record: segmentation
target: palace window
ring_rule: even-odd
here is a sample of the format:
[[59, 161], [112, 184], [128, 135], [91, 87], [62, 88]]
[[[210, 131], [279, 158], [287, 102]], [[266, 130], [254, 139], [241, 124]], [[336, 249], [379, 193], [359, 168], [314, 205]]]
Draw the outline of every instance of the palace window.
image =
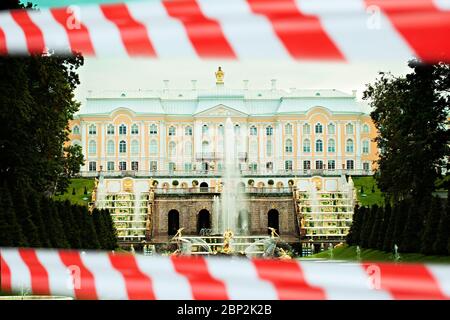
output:
[[316, 149], [315, 147], [316, 152], [323, 152], [323, 141], [319, 139], [317, 140], [316, 141]]
[[370, 163], [366, 162], [364, 162], [363, 165], [363, 170], [368, 171], [370, 170]]
[[303, 152], [307, 153], [311, 152], [311, 146], [310, 141], [309, 139], [305, 139], [303, 142]]
[[218, 131], [220, 135], [224, 135], [224, 127], [221, 123], [218, 127]]
[[328, 152], [330, 153], [334, 153], [335, 151], [335, 140], [333, 139], [329, 139], [328, 142]]
[[308, 124], [304, 124], [303, 127], [303, 134], [310, 134], [310, 125]]
[[139, 134], [139, 128], [137, 124], [133, 124], [131, 130], [131, 134], [135, 135]]
[[126, 135], [127, 133], [127, 128], [125, 124], [121, 124], [119, 127], [119, 134], [122, 135]]
[[97, 171], [96, 164], [96, 162], [94, 161], [90, 161], [89, 164], [89, 171], [92, 172]]
[[150, 125], [149, 134], [152, 135], [157, 135], [158, 131], [157, 126], [156, 124], [152, 124]]
[[347, 170], [353, 170], [354, 168], [354, 161], [352, 160], [347, 160], [346, 162], [346, 166]]
[[193, 130], [191, 126], [187, 126], [185, 129], [185, 136], [192, 136], [193, 134]]
[[119, 170], [122, 171], [126, 171], [127, 169], [127, 163], [124, 161], [120, 161], [119, 164]]
[[310, 170], [311, 168], [311, 161], [309, 160], [304, 160], [303, 162], [303, 166], [304, 170]]
[[175, 156], [176, 154], [176, 143], [173, 141], [172, 140], [169, 144], [169, 156]]
[[321, 160], [316, 160], [315, 163], [315, 168], [318, 170], [322, 170], [323, 168], [323, 161]]
[[255, 126], [251, 126], [250, 129], [250, 135], [252, 136], [256, 136], [257, 134], [257, 128]]
[[266, 165], [266, 169], [270, 171], [273, 170], [273, 163], [271, 162], [267, 162]]
[[157, 161], [150, 161], [150, 171], [157, 171]]
[[292, 153], [293, 151], [293, 146], [292, 141], [291, 139], [287, 139], [285, 145], [285, 152], [288, 153]]
[[266, 144], [266, 154], [268, 157], [272, 156], [273, 150], [272, 141], [268, 140]]
[[131, 143], [131, 153], [135, 155], [139, 154], [139, 141], [137, 140], [133, 140]]
[[268, 136], [272, 136], [273, 134], [273, 128], [272, 126], [268, 126], [267, 128], [266, 126], [266, 135]]
[[131, 170], [136, 171], [140, 170], [139, 169], [139, 165], [138, 161], [132, 161], [131, 164]]
[[125, 153], [127, 152], [127, 148], [126, 141], [123, 140], [119, 142], [119, 153]]
[[328, 134], [335, 134], [335, 128], [336, 128], [334, 124], [332, 123], [331, 122], [328, 126]]
[[80, 134], [80, 129], [78, 125], [75, 125], [72, 130], [72, 132], [75, 136], [76, 135]]
[[149, 147], [149, 151], [150, 155], [157, 155], [158, 151], [158, 144], [156, 140], [151, 140], [150, 143]]
[[285, 163], [285, 170], [288, 171], [292, 171], [293, 167], [293, 163], [292, 160], [286, 160]]
[[335, 160], [329, 160], [328, 163], [328, 170], [335, 170]]
[[240, 133], [240, 125], [238, 124], [237, 123], [234, 127], [234, 131], [235, 135], [239, 135]]
[[251, 163], [249, 166], [249, 170], [252, 172], [256, 172], [257, 170], [257, 163]]
[[91, 154], [95, 154], [97, 153], [96, 146], [96, 142], [93, 140], [92, 139], [89, 143], [88, 148], [88, 153]]
[[210, 152], [210, 145], [208, 141], [203, 141], [202, 144], [202, 151], [203, 155], [205, 155]]
[[370, 130], [368, 125], [366, 124], [364, 124], [362, 129], [363, 133], [369, 133]]
[[353, 134], [354, 129], [353, 124], [349, 123], [346, 125], [346, 134]]
[[364, 154], [368, 154], [369, 152], [369, 142], [368, 140], [364, 140], [362, 144], [362, 150]]
[[113, 124], [109, 124], [107, 127], [107, 134], [110, 135], [114, 135], [115, 133], [115, 128]]
[[209, 130], [208, 125], [204, 124], [202, 127], [202, 133], [203, 135], [207, 135]]
[[97, 133], [96, 128], [97, 127], [93, 124], [89, 126], [89, 130], [88, 131], [89, 135], [96, 135]]
[[176, 128], [173, 126], [171, 126], [170, 128], [169, 126], [169, 130], [168, 135], [171, 136], [175, 136], [176, 134]]
[[174, 172], [176, 170], [176, 166], [174, 162], [169, 162], [169, 170], [170, 172]]
[[315, 133], [318, 134], [322, 134], [323, 132], [323, 127], [321, 123], [317, 123], [315, 126]]
[[254, 140], [250, 142], [250, 146], [249, 151], [251, 152], [249, 152], [252, 156], [256, 156], [258, 151], [258, 145], [256, 140]]
[[115, 163], [112, 161], [108, 161], [107, 164], [107, 171], [114, 171], [114, 169]]
[[185, 144], [184, 153], [186, 156], [190, 157], [192, 154], [192, 143], [189, 141], [188, 140]]
[[288, 135], [292, 135], [292, 125], [290, 124], [286, 124], [285, 129], [285, 134]]
[[114, 141], [110, 140], [107, 143], [107, 154], [110, 155], [114, 155], [115, 151], [115, 145]]
[[184, 167], [185, 172], [191, 172], [192, 170], [192, 163], [186, 163], [185, 162]]
[[353, 153], [354, 151], [354, 144], [352, 139], [347, 139], [346, 144], [346, 152], [349, 153]]

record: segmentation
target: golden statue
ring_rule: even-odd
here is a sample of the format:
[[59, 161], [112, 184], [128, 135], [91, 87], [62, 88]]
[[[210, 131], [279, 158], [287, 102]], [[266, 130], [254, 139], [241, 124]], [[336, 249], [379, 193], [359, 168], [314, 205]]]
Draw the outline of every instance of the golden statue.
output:
[[171, 240], [173, 240], [178, 239], [182, 237], [182, 231], [185, 229], [183, 228], [179, 228], [176, 233]]
[[301, 228], [304, 229], [305, 227], [305, 220], [303, 216], [301, 219]]
[[279, 248], [280, 254], [281, 254], [279, 258], [279, 259], [284, 260], [289, 260], [293, 258], [282, 248]]
[[219, 65], [217, 73], [216, 71], [215, 73], [216, 79], [216, 84], [224, 84], [224, 73]]
[[146, 231], [150, 231], [151, 227], [151, 224], [149, 215], [148, 214], [146, 221]]
[[230, 254], [232, 252], [231, 243], [231, 239], [232, 239], [234, 235], [232, 231], [231, 230], [227, 230], [226, 232], [225, 230], [223, 237], [224, 235], [224, 241], [223, 248], [222, 252], [226, 254]]
[[279, 234], [277, 233], [275, 228], [269, 227], [268, 228], [271, 232], [271, 238], [279, 237]]

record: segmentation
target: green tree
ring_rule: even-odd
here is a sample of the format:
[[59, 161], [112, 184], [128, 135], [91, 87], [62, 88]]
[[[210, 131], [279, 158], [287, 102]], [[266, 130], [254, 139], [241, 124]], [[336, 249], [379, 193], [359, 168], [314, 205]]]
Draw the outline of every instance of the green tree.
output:
[[79, 213], [81, 229], [81, 233], [82, 247], [84, 249], [100, 249], [100, 242], [99, 242], [94, 223], [92, 216], [88, 211], [87, 207], [79, 207], [80, 212]]
[[363, 220], [361, 215], [360, 208], [357, 204], [354, 209], [353, 220], [348, 234], [346, 238], [346, 240], [347, 244], [351, 246], [354, 245], [359, 245], [361, 229]]
[[362, 247], [364, 248], [368, 248], [369, 246], [369, 241], [371, 233], [374, 220], [373, 214], [374, 210], [372, 210], [369, 208], [365, 208], [364, 213], [363, 211], [364, 216], [364, 220], [362, 230], [361, 228], [360, 242]]
[[0, 247], [8, 247], [13, 246], [13, 243], [9, 233], [10, 229], [9, 222], [7, 221], [5, 212], [3, 210], [3, 203], [2, 194], [0, 191]]
[[42, 213], [46, 218], [46, 225], [48, 226], [47, 230], [52, 249], [53, 248], [68, 248], [69, 245], [65, 236], [63, 223], [61, 221], [56, 204], [50, 199], [44, 197], [42, 198], [41, 207]]
[[395, 217], [395, 223], [393, 236], [392, 245], [390, 249], [392, 250], [394, 246], [395, 245], [399, 246], [401, 242], [403, 233], [404, 230], [407, 222], [410, 205], [409, 201], [404, 200], [399, 202], [396, 206], [398, 207], [398, 210]]
[[388, 203], [386, 203], [383, 212], [383, 219], [376, 244], [376, 249], [381, 250], [383, 250], [384, 244], [384, 239], [386, 238], [387, 230], [388, 230], [391, 216], [391, 205]]
[[433, 246], [433, 252], [439, 255], [443, 255], [450, 254], [450, 249], [448, 246], [450, 239], [450, 187], [448, 190], [446, 205], [444, 209], [441, 212], [439, 223], [437, 230], [436, 239]]
[[6, 242], [11, 244], [13, 246], [19, 247], [23, 247], [27, 245], [26, 240], [23, 235], [22, 228], [17, 219], [10, 192], [6, 182], [4, 182], [0, 191], [2, 201], [0, 205], [2, 209], [3, 218], [5, 222], [4, 225], [10, 229], [7, 231], [8, 237]]
[[107, 235], [108, 233], [108, 245], [105, 249], [113, 250], [117, 248], [118, 246], [117, 231], [114, 224], [112, 217], [108, 209], [103, 209], [102, 208], [101, 213], [103, 216], [107, 230], [108, 230]]
[[431, 198], [427, 201], [424, 200], [420, 203], [414, 200], [409, 207], [407, 219], [405, 227], [402, 234], [401, 241], [399, 247], [402, 252], [407, 253], [412, 253], [419, 252], [421, 247], [421, 238], [423, 231], [424, 224], [423, 223], [425, 214], [428, 210], [428, 206], [431, 200]]
[[378, 206], [379, 205], [373, 205], [371, 209], [372, 213], [371, 215], [373, 220], [373, 224], [371, 229], [368, 243], [368, 247], [371, 248], [376, 248], [380, 232], [383, 222], [383, 214], [384, 216], [383, 208]]
[[51, 243], [47, 232], [47, 228], [44, 222], [42, 215], [40, 204], [40, 200], [41, 196], [34, 191], [30, 191], [28, 195], [28, 205], [32, 214], [31, 213], [31, 218], [36, 227], [39, 238], [40, 246], [46, 248], [51, 247]]
[[388, 73], [380, 73], [381, 77], [373, 84], [368, 85], [363, 98], [368, 100], [373, 109], [371, 116], [379, 133], [376, 139], [380, 152], [376, 177], [379, 188], [390, 197], [399, 200], [407, 198], [411, 198], [417, 201], [430, 197], [432, 192], [435, 188], [435, 181], [449, 154], [450, 131], [446, 127], [450, 103], [449, 90], [450, 65], [441, 63], [432, 65], [422, 64], [414, 60], [407, 64], [414, 70], [405, 76], [395, 77]]
[[32, 220], [32, 214], [28, 206], [27, 200], [23, 189], [19, 188], [15, 192], [13, 197], [14, 209], [16, 213], [17, 219], [22, 229], [24, 239], [29, 247], [40, 247], [41, 243], [39, 238], [39, 234], [36, 226]]
[[[387, 226], [384, 239], [383, 241], [383, 245], [382, 250], [388, 252], [392, 251], [394, 242], [394, 233], [396, 217], [400, 214], [399, 212], [399, 208], [398, 204], [394, 204], [391, 211], [390, 209], [388, 214], [388, 210], [386, 207], [386, 212], [385, 223], [387, 220]], [[389, 219], [386, 218], [389, 213]]]
[[442, 202], [440, 198], [436, 197], [432, 197], [431, 206], [428, 211], [424, 224], [424, 231], [422, 235], [421, 250], [422, 254], [430, 255], [434, 253], [434, 249], [433, 246], [436, 240], [440, 217], [441, 217], [441, 212], [443, 212]]

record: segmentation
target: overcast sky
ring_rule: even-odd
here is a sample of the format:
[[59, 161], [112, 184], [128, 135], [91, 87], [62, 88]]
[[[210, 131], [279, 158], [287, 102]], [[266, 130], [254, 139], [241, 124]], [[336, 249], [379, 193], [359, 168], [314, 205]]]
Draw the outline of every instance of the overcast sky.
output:
[[225, 74], [225, 86], [233, 88], [242, 88], [242, 80], [249, 79], [249, 88], [270, 88], [270, 79], [277, 79], [277, 87], [284, 89], [294, 88], [311, 89], [337, 89], [349, 93], [353, 90], [358, 90], [358, 95], [360, 99], [366, 83], [373, 82], [378, 76], [379, 71], [390, 71], [397, 76], [410, 72], [406, 62], [398, 61], [394, 62], [352, 63], [304, 63], [285, 61], [246, 61], [242, 62], [230, 61], [212, 61], [131, 59], [105, 59], [87, 58], [83, 67], [79, 69], [81, 83], [75, 95], [82, 103], [89, 89], [96, 92], [104, 90], [116, 90], [120, 91], [144, 89], [163, 89], [163, 80], [170, 80], [170, 88], [190, 88], [192, 79], [198, 80], [197, 88], [209, 88], [215, 85], [215, 78], [214, 73], [220, 64]]

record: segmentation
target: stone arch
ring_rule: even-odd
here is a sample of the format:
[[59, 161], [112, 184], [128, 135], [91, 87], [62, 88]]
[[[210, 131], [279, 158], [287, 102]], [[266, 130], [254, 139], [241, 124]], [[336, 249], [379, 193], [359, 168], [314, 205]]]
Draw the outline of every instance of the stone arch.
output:
[[[268, 228], [274, 228], [279, 235], [280, 233], [280, 216], [278, 210], [274, 209], [270, 209], [268, 212], [267, 224]], [[268, 234], [272, 233], [270, 232], [272, 231], [268, 229]]]
[[173, 209], [168, 212], [168, 236], [172, 236], [175, 235], [180, 227], [180, 216], [178, 210]]
[[201, 230], [204, 229], [210, 229], [211, 227], [211, 216], [210, 212], [206, 209], [203, 209], [199, 211], [197, 215], [197, 234], [200, 234]]
[[206, 192], [208, 191], [208, 187], [209, 187], [208, 183], [204, 182], [201, 182], [200, 185], [200, 192]]

